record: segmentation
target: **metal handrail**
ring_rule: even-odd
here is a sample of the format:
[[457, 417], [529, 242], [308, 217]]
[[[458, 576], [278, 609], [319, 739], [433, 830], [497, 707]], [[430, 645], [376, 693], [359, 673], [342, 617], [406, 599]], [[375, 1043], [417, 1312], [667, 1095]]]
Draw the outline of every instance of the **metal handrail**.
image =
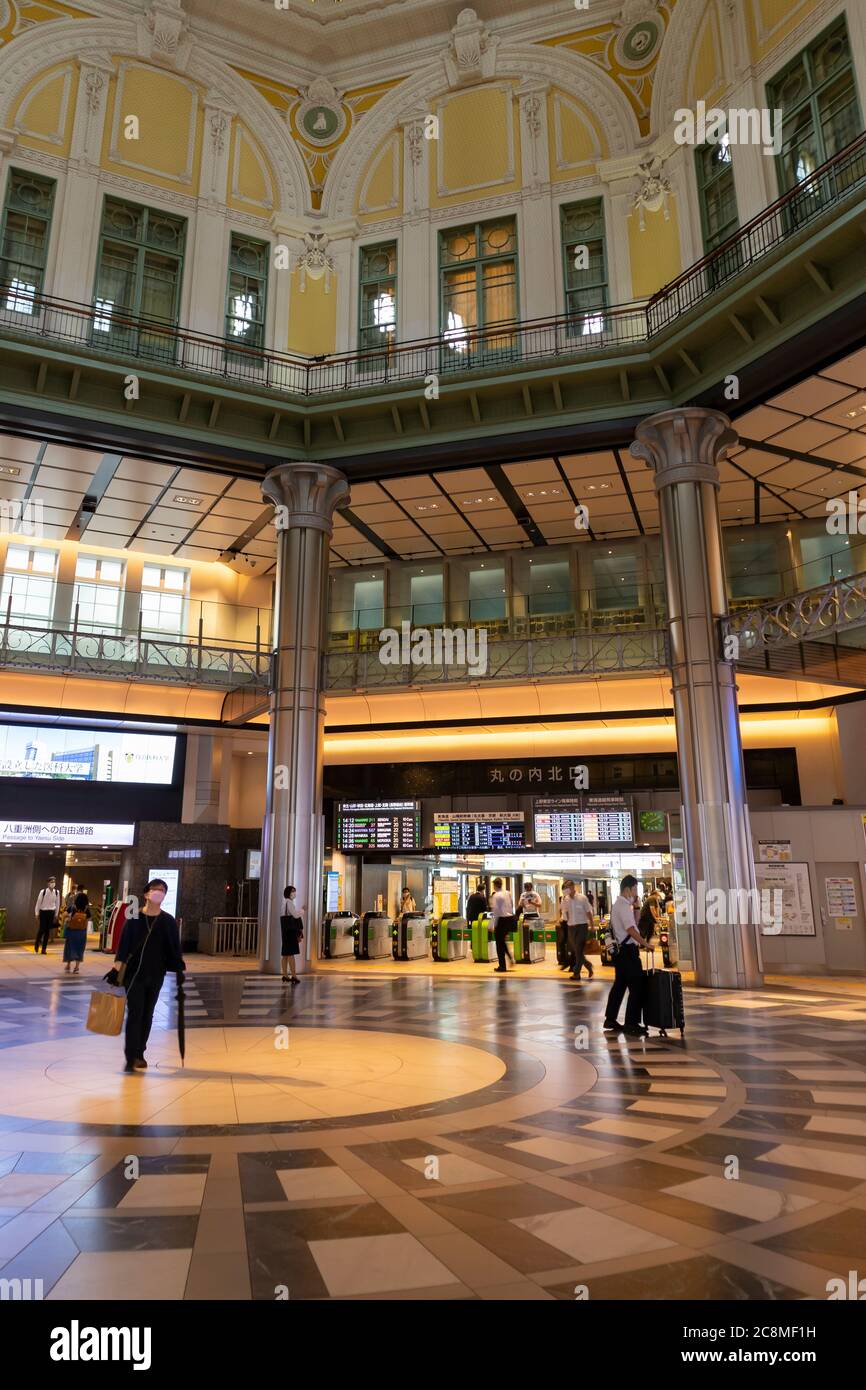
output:
[[363, 351], [309, 357], [267, 349], [193, 331], [164, 320], [126, 314], [100, 304], [86, 304], [38, 294], [7, 293], [0, 307], [0, 327], [17, 334], [73, 343], [99, 355], [123, 356], [264, 388], [300, 398], [359, 391], [400, 382], [504, 368], [551, 357], [566, 358], [649, 341], [681, 315], [705, 300], [866, 182], [866, 134], [862, 134], [646, 302], [584, 308], [576, 313], [534, 320], [514, 320], [403, 342], [387, 342]]
[[735, 637], [743, 654], [829, 636], [866, 625], [866, 571], [855, 575], [831, 581], [790, 596], [738, 611], [722, 620], [722, 638]]

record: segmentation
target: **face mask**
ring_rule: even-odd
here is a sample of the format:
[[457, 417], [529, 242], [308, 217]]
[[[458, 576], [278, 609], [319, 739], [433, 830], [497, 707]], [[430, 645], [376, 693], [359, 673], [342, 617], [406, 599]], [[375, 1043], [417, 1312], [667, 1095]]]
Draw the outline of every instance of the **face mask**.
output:
[[160, 889], [154, 889], [149, 892], [148, 896], [148, 900], [156, 905], [160, 905], [164, 899], [165, 895], [164, 891]]

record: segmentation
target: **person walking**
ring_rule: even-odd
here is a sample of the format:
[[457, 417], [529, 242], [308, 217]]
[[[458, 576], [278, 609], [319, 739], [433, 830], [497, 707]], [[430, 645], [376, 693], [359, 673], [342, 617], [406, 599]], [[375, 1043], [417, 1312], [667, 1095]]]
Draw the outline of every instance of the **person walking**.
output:
[[557, 962], [562, 972], [572, 969], [572, 960], [568, 940], [568, 927], [564, 911], [565, 882], [563, 882], [563, 891], [560, 895], [558, 907], [558, 919], [556, 929], [556, 952]]
[[585, 966], [590, 981], [593, 977], [594, 971], [584, 952], [589, 929], [593, 924], [593, 911], [588, 899], [583, 893], [578, 893], [574, 881], [570, 879], [565, 881], [562, 902], [562, 910], [567, 929], [569, 949], [572, 956], [572, 977], [579, 982], [581, 969]]
[[134, 917], [126, 916], [113, 967], [104, 978], [109, 983], [115, 985], [121, 982], [121, 966], [127, 997], [127, 1009], [125, 1039], [126, 1072], [142, 1071], [148, 1068], [144, 1053], [149, 1038], [155, 1007], [167, 972], [172, 971], [180, 981], [186, 968], [182, 955], [177, 923], [174, 917], [161, 908], [168, 889], [164, 880], [156, 878], [149, 882], [144, 890], [145, 910]]
[[60, 907], [60, 894], [57, 888], [55, 876], [51, 875], [47, 881], [46, 887], [41, 890], [37, 896], [35, 907], [35, 916], [37, 920], [37, 930], [34, 949], [34, 953], [39, 953], [46, 954], [51, 931], [57, 920]]
[[[627, 875], [620, 882], [620, 894], [613, 906], [610, 917], [610, 929], [616, 948], [614, 959], [615, 978], [608, 997], [605, 1011], [604, 1030], [614, 1032], [625, 1031], [630, 1036], [644, 1036], [648, 1030], [641, 1025], [643, 970], [639, 952], [644, 941], [634, 922], [634, 906], [638, 885], [635, 876]], [[626, 992], [628, 996], [624, 1031], [618, 1022], [619, 1010]]]
[[303, 938], [303, 923], [301, 911], [295, 901], [296, 888], [288, 885], [284, 890], [284, 910], [280, 920], [282, 939], [282, 979], [285, 984], [290, 981], [293, 986], [299, 984], [299, 977], [296, 970], [295, 958], [300, 952], [300, 942]]
[[92, 918], [91, 907], [86, 892], [78, 892], [74, 898], [72, 914], [68, 918], [65, 925], [63, 958], [65, 973], [70, 974], [70, 965], [74, 963], [73, 975], [78, 975], [80, 971], [80, 964], [83, 960], [86, 947], [88, 925]]
[[503, 891], [503, 881], [499, 876], [493, 879], [494, 892], [490, 904], [490, 910], [493, 921], [494, 933], [498, 962], [494, 973], [505, 973], [507, 969], [506, 962], [506, 955], [510, 956], [506, 938], [508, 932], [513, 930], [516, 924], [512, 895], [507, 891]]
[[484, 913], [488, 911], [488, 899], [483, 881], [479, 881], [474, 892], [469, 896], [466, 906], [466, 920], [471, 925]]

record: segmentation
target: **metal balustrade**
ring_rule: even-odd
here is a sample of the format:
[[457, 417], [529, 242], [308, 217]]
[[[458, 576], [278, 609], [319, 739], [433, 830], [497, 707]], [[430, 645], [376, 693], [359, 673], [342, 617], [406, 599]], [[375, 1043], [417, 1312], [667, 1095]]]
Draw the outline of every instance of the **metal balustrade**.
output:
[[253, 647], [229, 646], [169, 637], [156, 638], [110, 633], [76, 631], [74, 624], [69, 627], [50, 627], [7, 615], [0, 627], [0, 667], [36, 673], [108, 677], [123, 680], [143, 680], [174, 684], [193, 684], [229, 690], [246, 686], [268, 691], [270, 671], [270, 651]]
[[214, 955], [252, 956], [258, 955], [258, 919], [254, 917], [214, 917], [210, 923], [200, 925], [199, 931], [199, 949], [203, 954]]
[[486, 653], [486, 668], [482, 673], [469, 664], [447, 660], [419, 665], [383, 665], [379, 647], [357, 652], [330, 653], [325, 656], [325, 690], [382, 690], [400, 688], [466, 685], [499, 681], [515, 681], [664, 670], [669, 664], [667, 634], [658, 628], [626, 633], [582, 631], [567, 636], [488, 641]]
[[742, 610], [730, 615], [722, 624], [723, 637], [733, 636], [738, 640], [740, 656], [745, 657], [752, 652], [807, 640], [825, 638], [866, 624], [866, 572], [843, 579], [837, 579], [794, 595]]
[[385, 342], [371, 350], [309, 358], [247, 346], [235, 340], [200, 334], [159, 319], [131, 315], [102, 301], [94, 305], [62, 300], [9, 285], [0, 286], [0, 329], [7, 338], [35, 338], [67, 344], [101, 358], [150, 363], [298, 398], [372, 392], [387, 385], [502, 371], [552, 359], [572, 359], [648, 342], [784, 244], [789, 238], [866, 186], [866, 131], [647, 302], [610, 306], [534, 321], [510, 321], [409, 342]]

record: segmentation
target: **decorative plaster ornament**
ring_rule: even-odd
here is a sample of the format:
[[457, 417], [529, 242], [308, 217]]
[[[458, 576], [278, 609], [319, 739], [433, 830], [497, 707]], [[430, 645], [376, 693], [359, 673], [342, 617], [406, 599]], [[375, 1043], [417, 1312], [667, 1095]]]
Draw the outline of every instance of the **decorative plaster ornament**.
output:
[[188, 33], [188, 21], [180, 0], [152, 0], [138, 23], [138, 56], [182, 70], [186, 67], [192, 42]]
[[308, 88], [296, 110], [295, 121], [304, 139], [315, 146], [324, 147], [332, 144], [340, 138], [346, 129], [347, 118], [339, 92], [325, 78], [317, 78]]
[[664, 220], [669, 221], [668, 198], [671, 192], [671, 182], [661, 171], [664, 163], [657, 155], [647, 155], [639, 161], [639, 175], [641, 183], [633, 198], [631, 213], [639, 211], [639, 226], [641, 231], [645, 231], [645, 212], [657, 212], [664, 209]]
[[657, 5], [656, 0], [625, 0], [620, 11], [618, 23], [624, 26], [629, 26], [646, 19], [658, 19]]
[[490, 78], [495, 75], [497, 40], [492, 37], [473, 9], [467, 8], [460, 12], [455, 26], [451, 29], [451, 43], [443, 56], [449, 85], [452, 89]]
[[329, 238], [325, 232], [304, 232], [304, 252], [298, 255], [296, 264], [300, 271], [300, 293], [305, 291], [307, 277], [315, 281], [325, 278], [325, 293], [330, 293], [330, 277], [335, 268], [334, 260], [327, 252]]

